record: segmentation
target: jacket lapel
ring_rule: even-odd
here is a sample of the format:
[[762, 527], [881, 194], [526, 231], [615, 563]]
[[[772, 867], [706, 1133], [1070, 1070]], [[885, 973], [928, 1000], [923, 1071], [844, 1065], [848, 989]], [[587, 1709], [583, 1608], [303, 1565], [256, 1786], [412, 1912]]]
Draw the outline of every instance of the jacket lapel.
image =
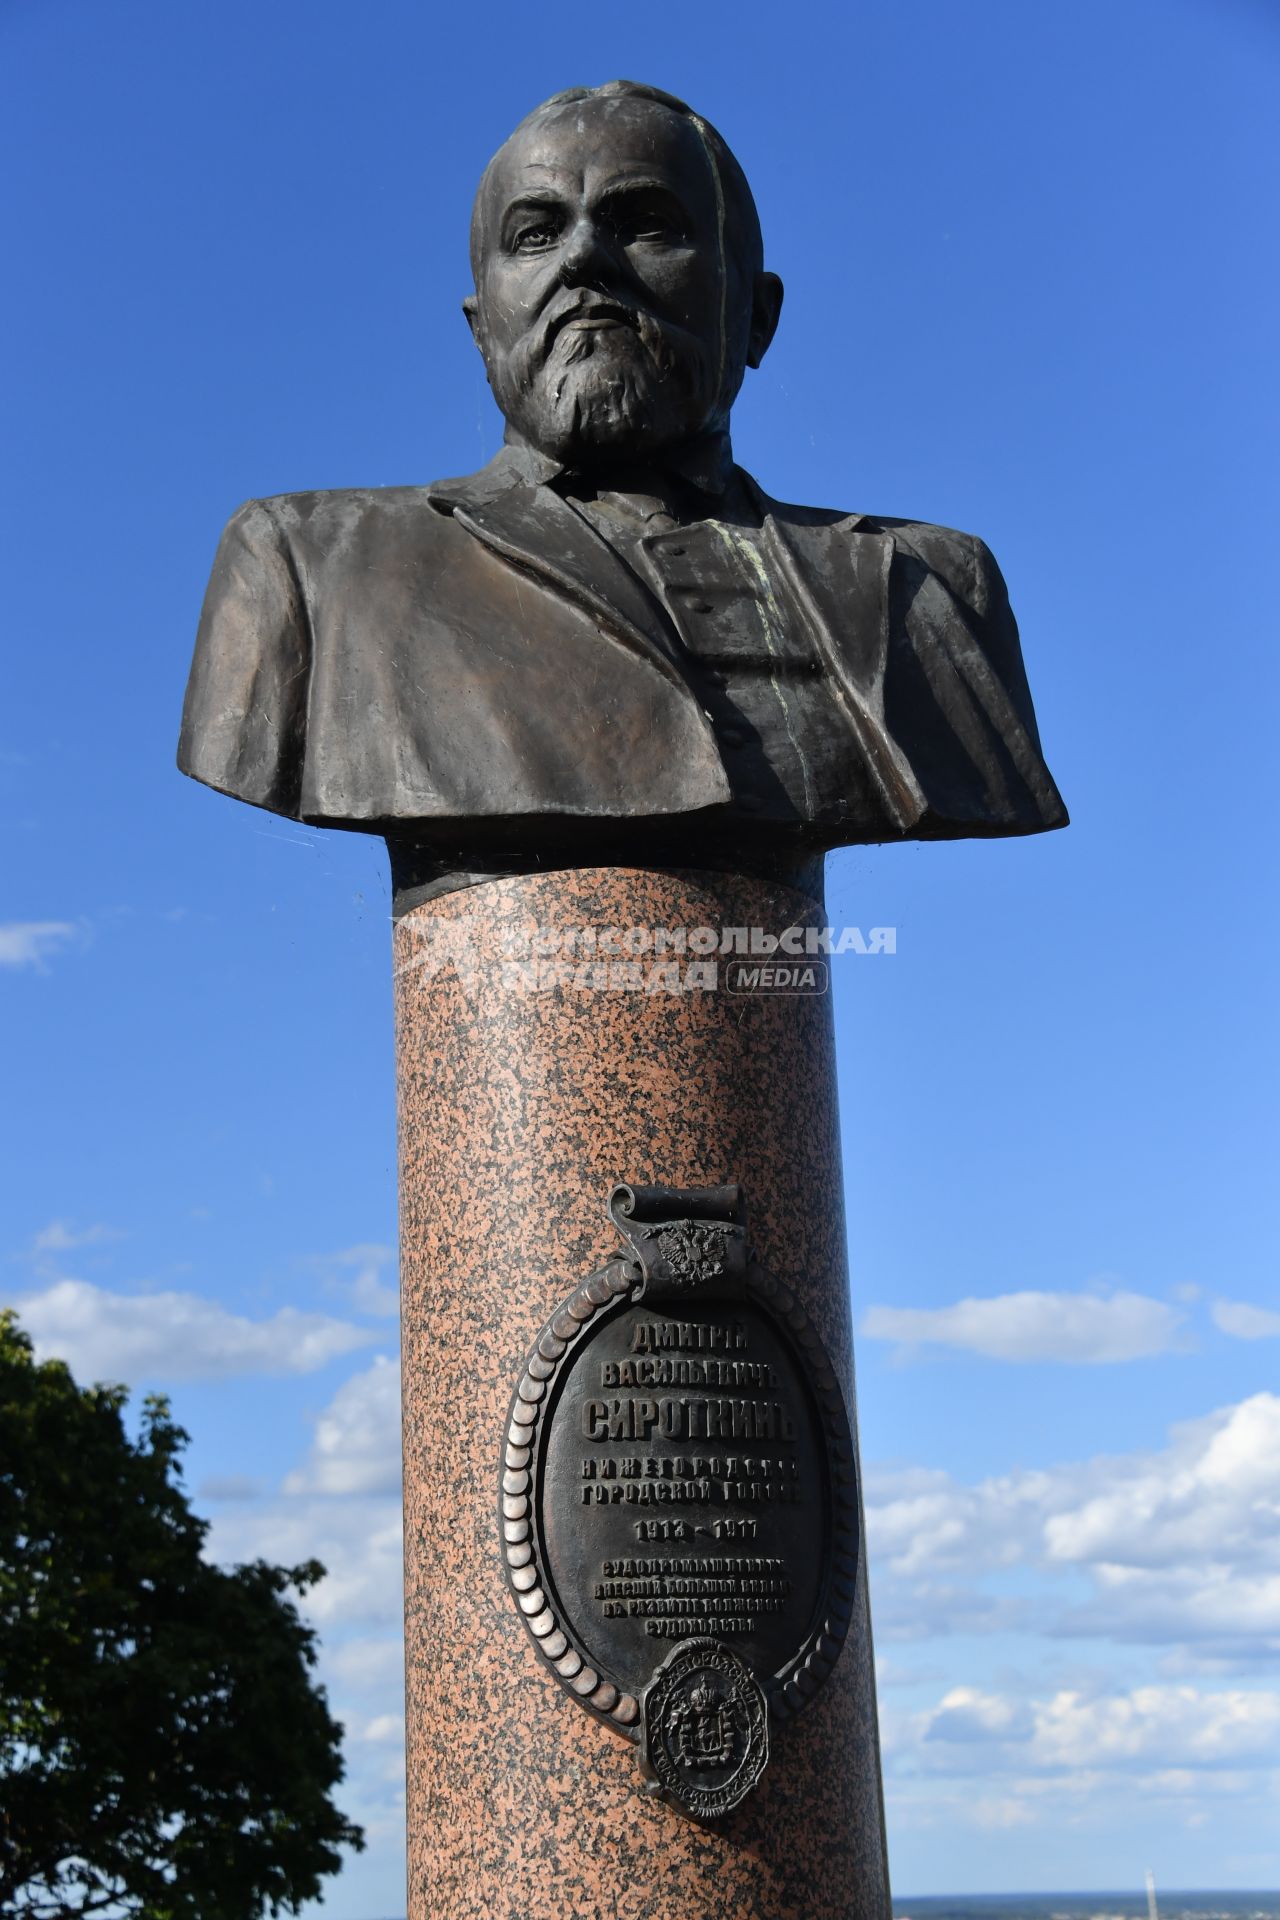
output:
[[762, 515], [765, 542], [772, 561], [787, 582], [826, 667], [827, 681], [842, 708], [890, 822], [900, 832], [910, 831], [927, 809], [927, 802], [906, 758], [884, 724], [884, 681], [889, 647], [889, 577], [894, 548], [889, 534], [859, 530], [860, 514], [829, 522], [800, 515], [771, 499], [747, 476], [743, 475]]
[[440, 482], [428, 490], [433, 503], [449, 509], [460, 526], [512, 565], [536, 577], [589, 612], [604, 630], [694, 697], [676, 662], [679, 644], [662, 613], [627, 566], [582, 516], [550, 486], [537, 486], [524, 480], [501, 453], [487, 468], [465, 480]]
[[[826, 667], [828, 682], [847, 719], [892, 830], [908, 832], [927, 810], [926, 797], [885, 725], [883, 688], [889, 636], [888, 578], [893, 556], [892, 536], [858, 529], [858, 514], [835, 521], [811, 519], [774, 501], [744, 472], [741, 477], [760, 511], [769, 558], [788, 584]], [[532, 484], [504, 450], [488, 467], [465, 479], [435, 483], [429, 490], [431, 500], [495, 553], [588, 611], [603, 629], [695, 700], [677, 661], [679, 643], [656, 604], [605, 540], [551, 487]]]

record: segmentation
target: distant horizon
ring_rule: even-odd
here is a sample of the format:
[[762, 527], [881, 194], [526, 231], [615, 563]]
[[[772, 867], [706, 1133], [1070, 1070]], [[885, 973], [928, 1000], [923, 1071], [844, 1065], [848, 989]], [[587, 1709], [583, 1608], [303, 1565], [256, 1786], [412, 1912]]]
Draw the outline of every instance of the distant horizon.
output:
[[[1105, 1886], [1043, 1890], [1022, 1889], [1006, 1893], [978, 1893], [962, 1891], [932, 1895], [892, 1894], [894, 1908], [907, 1903], [935, 1907], [958, 1901], [1000, 1904], [1022, 1900], [1093, 1900], [1103, 1898], [1135, 1902], [1145, 1913], [1147, 1904], [1144, 1886], [1131, 1894], [1118, 1887]], [[1170, 1887], [1164, 1891], [1170, 1900], [1229, 1896], [1234, 1900], [1260, 1897], [1280, 1903], [1280, 1887], [1231, 1888], [1213, 1887]], [[375, 1920], [405, 1920], [405, 1914], [386, 1916], [377, 1916]], [[1162, 1895], [1157, 1882], [1157, 1902]]]
[[[933, 1895], [892, 1894], [894, 1912], [907, 1907], [936, 1909], [1004, 1907], [1021, 1903], [1041, 1909], [1047, 1904], [1067, 1906], [1107, 1901], [1128, 1920], [1128, 1911], [1145, 1916], [1148, 1910], [1145, 1883], [1128, 1890], [1114, 1886], [1064, 1888], [1041, 1891], [1025, 1889], [1002, 1893], [953, 1892]], [[1280, 1888], [1162, 1887], [1157, 1879], [1155, 1893], [1162, 1920], [1189, 1920], [1192, 1914], [1204, 1920], [1215, 1914], [1231, 1914], [1231, 1920], [1246, 1920], [1236, 1911], [1244, 1902], [1265, 1901], [1267, 1920], [1280, 1913]], [[1206, 1908], [1187, 1906], [1191, 1903], [1215, 1903]], [[1043, 1914], [1037, 1913], [1034, 1920], [1047, 1920]], [[1094, 1920], [1094, 1916], [1084, 1916], [1082, 1920]]]
[[[892, 1900], [895, 1913], [906, 1906], [940, 1908], [957, 1903], [978, 1903], [989, 1906], [1028, 1901], [1093, 1901], [1101, 1899], [1132, 1904], [1144, 1914], [1147, 1910], [1145, 1887], [1131, 1893], [1115, 1887], [1095, 1887], [1037, 1891], [1025, 1889], [1006, 1893], [981, 1893], [959, 1892], [931, 1895], [893, 1894]], [[1233, 1901], [1261, 1899], [1274, 1903], [1280, 1911], [1280, 1888], [1171, 1887], [1164, 1891], [1170, 1901], [1227, 1898]], [[376, 1916], [376, 1920], [406, 1920], [406, 1914]], [[1157, 1882], [1157, 1902], [1163, 1897]]]
[[[1144, 1884], [1130, 1894], [1116, 1886], [1058, 1888], [1043, 1890], [1024, 1888], [1004, 1893], [957, 1891], [945, 1894], [892, 1894], [894, 1904], [903, 1901], [937, 1904], [953, 1900], [976, 1900], [999, 1902], [1026, 1899], [1094, 1899], [1104, 1897], [1138, 1901], [1145, 1911], [1147, 1898]], [[1156, 1885], [1157, 1903], [1163, 1897], [1174, 1899], [1229, 1895], [1233, 1898], [1263, 1897], [1280, 1901], [1280, 1887], [1170, 1886], [1162, 1890], [1158, 1879]]]

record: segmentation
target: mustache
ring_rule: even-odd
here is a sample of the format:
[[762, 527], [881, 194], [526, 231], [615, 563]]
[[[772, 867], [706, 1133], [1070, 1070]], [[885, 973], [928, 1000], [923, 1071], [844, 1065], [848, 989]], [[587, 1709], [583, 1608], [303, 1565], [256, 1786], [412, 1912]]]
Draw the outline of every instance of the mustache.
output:
[[511, 352], [512, 371], [520, 382], [535, 381], [544, 374], [559, 345], [561, 357], [571, 364], [591, 357], [597, 344], [595, 327], [576, 330], [562, 343], [562, 337], [573, 322], [587, 320], [609, 322], [629, 330], [657, 372], [664, 376], [689, 363], [700, 363], [703, 357], [700, 345], [686, 330], [659, 317], [637, 302], [589, 289], [578, 289], [553, 303], [538, 318]]
[[[543, 318], [540, 327], [543, 345], [548, 355], [566, 325], [578, 319], [596, 319], [616, 322], [639, 333], [643, 309], [611, 298], [584, 290], [575, 297], [559, 305]], [[646, 315], [647, 320], [653, 321], [653, 316]]]

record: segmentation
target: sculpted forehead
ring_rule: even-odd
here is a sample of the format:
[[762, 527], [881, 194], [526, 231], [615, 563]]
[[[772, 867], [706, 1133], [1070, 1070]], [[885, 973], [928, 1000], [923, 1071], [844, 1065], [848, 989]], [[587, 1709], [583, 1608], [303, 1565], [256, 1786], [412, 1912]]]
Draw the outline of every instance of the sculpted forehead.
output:
[[477, 199], [472, 251], [482, 250], [503, 208], [522, 193], [539, 190], [576, 192], [628, 174], [661, 180], [673, 188], [694, 216], [714, 218], [715, 190], [710, 159], [693, 121], [656, 102], [628, 96], [599, 96], [540, 109], [517, 129], [489, 163]]

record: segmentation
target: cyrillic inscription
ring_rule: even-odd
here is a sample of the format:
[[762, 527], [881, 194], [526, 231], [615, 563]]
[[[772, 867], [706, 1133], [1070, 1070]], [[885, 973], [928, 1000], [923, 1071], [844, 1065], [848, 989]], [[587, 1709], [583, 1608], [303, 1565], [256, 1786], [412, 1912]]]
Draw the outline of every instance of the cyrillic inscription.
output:
[[586, 1650], [619, 1684], [637, 1693], [647, 1683], [659, 1656], [656, 1644], [707, 1636], [734, 1646], [757, 1672], [778, 1670], [805, 1638], [820, 1596], [826, 1523], [821, 1432], [802, 1373], [778, 1329], [756, 1307], [711, 1304], [696, 1313], [682, 1301], [678, 1316], [644, 1304], [626, 1306], [582, 1344], [547, 1412], [543, 1517], [548, 1575]]

